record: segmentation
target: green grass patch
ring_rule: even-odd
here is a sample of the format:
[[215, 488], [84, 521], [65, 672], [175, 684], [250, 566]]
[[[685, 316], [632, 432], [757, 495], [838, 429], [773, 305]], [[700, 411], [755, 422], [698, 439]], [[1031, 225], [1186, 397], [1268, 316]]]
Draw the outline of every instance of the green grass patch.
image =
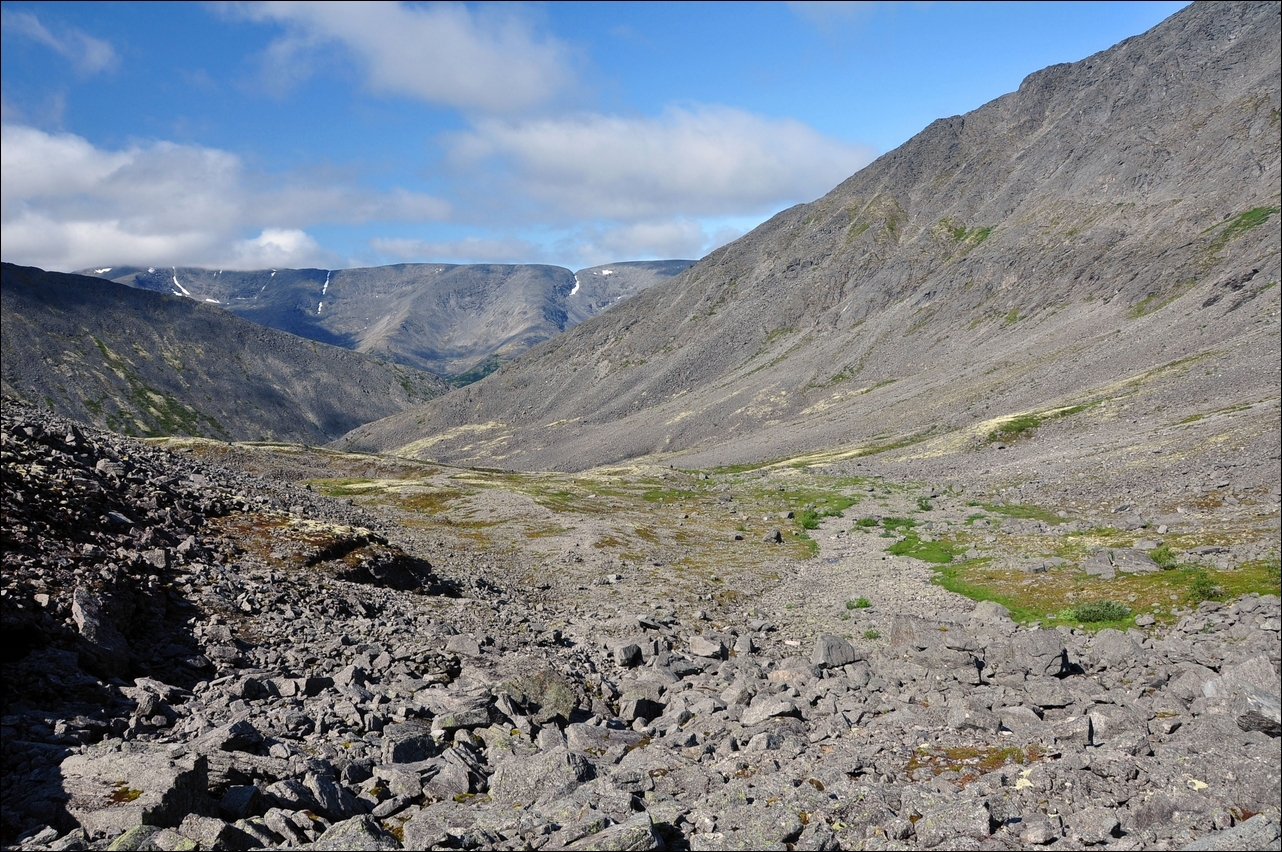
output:
[[1083, 603], [1073, 609], [1073, 617], [1077, 620], [1084, 623], [1115, 622], [1122, 622], [1130, 613], [1129, 607], [1111, 600], [1099, 600]]
[[985, 509], [992, 513], [1020, 519], [1031, 519], [1041, 521], [1050, 524], [1058, 524], [1065, 523], [1069, 520], [1055, 513], [1037, 506], [1017, 504], [982, 504]]
[[[936, 565], [934, 583], [976, 601], [991, 600], [1006, 606], [1016, 621], [1080, 626], [1095, 630], [1105, 627], [1133, 627], [1136, 614], [1151, 613], [1160, 623], [1175, 621], [1173, 607], [1194, 605], [1202, 600], [1231, 600], [1248, 593], [1279, 594], [1279, 577], [1282, 571], [1276, 558], [1246, 562], [1232, 570], [1186, 567], [1146, 574], [1121, 574], [1108, 582], [1089, 575], [1071, 565], [1036, 574], [992, 565], [987, 558]], [[1114, 601], [1128, 608], [1128, 614], [1112, 620], [1085, 620], [1096, 616], [1091, 607], [1102, 601]]]
[[1086, 403], [1055, 410], [1017, 415], [1002, 422], [986, 436], [986, 443], [1004, 442], [1010, 443], [1030, 436], [1036, 428], [1049, 421], [1074, 415], [1091, 407], [1097, 403]]
[[1149, 551], [1149, 555], [1159, 567], [1168, 570], [1177, 567], [1179, 561], [1177, 553], [1167, 544], [1163, 544]]
[[646, 502], [655, 503], [659, 502], [670, 503], [696, 499], [701, 496], [701, 492], [687, 489], [662, 487], [648, 489], [642, 493], [642, 497]]
[[909, 533], [904, 538], [887, 548], [885, 552], [899, 556], [908, 556], [932, 563], [939, 564], [948, 564], [965, 548], [955, 543], [941, 540], [923, 541], [915, 534]]
[[1211, 254], [1218, 254], [1231, 241], [1239, 237], [1247, 231], [1265, 223], [1270, 217], [1279, 213], [1279, 208], [1270, 206], [1253, 208], [1229, 219], [1226, 223], [1222, 223], [1207, 229], [1202, 233], [1207, 233], [1218, 228], [1220, 232], [1212, 241], [1206, 250]]
[[822, 519], [832, 517], [843, 517], [844, 510], [858, 503], [860, 498], [843, 495], [835, 495], [827, 498], [827, 505], [803, 509], [796, 517], [798, 525], [805, 530], [812, 530], [817, 529]]
[[324, 495], [330, 497], [339, 497], [369, 494], [376, 487], [376, 481], [371, 479], [350, 477], [335, 479], [316, 479], [308, 480], [304, 483]]
[[1205, 569], [1193, 568], [1186, 571], [1188, 579], [1186, 599], [1190, 604], [1195, 605], [1204, 601], [1221, 600], [1224, 596], [1224, 589]]
[[813, 509], [805, 509], [797, 517], [797, 521], [801, 528], [807, 530], [813, 530], [818, 529], [821, 517], [818, 512]]
[[884, 443], [874, 443], [861, 448], [855, 453], [856, 458], [883, 453], [911, 446], [926, 440], [934, 432], [933, 428], [892, 441]]

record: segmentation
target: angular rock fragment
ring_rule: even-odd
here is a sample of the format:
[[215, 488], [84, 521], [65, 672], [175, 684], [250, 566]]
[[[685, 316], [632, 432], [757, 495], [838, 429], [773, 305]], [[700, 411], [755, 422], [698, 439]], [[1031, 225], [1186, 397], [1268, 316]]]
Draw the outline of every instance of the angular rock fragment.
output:
[[62, 786], [69, 796], [66, 810], [73, 820], [91, 834], [117, 835], [139, 824], [176, 828], [188, 814], [212, 813], [213, 805], [207, 798], [208, 766], [203, 756], [174, 760], [168, 757], [164, 748], [116, 742], [94, 746], [84, 754], [70, 755], [59, 767]]

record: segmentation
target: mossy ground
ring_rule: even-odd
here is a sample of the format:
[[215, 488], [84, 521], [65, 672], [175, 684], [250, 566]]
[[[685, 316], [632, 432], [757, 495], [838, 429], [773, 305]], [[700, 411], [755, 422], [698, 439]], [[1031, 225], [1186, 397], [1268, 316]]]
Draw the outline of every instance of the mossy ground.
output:
[[[1079, 625], [1074, 609], [1090, 602], [1113, 601], [1128, 608], [1124, 619], [1086, 624], [1088, 628], [1132, 626], [1137, 615], [1152, 614], [1160, 623], [1201, 598], [1279, 592], [1278, 559], [1257, 560], [1226, 571], [1195, 564], [1186, 554], [1199, 546], [1250, 540], [1251, 524], [1206, 523], [1168, 533], [1151, 553], [1167, 570], [1103, 580], [1083, 572], [1082, 562], [1098, 548], [1133, 547], [1152, 531], [1130, 531], [1072, 518], [1058, 507], [972, 500], [878, 477], [841, 475], [810, 457], [707, 471], [651, 467], [613, 467], [572, 474], [454, 468], [434, 463], [278, 445], [228, 445], [190, 439], [180, 444], [212, 461], [230, 453], [250, 454], [255, 461], [238, 460], [243, 468], [268, 471], [293, 463], [312, 474], [303, 478], [313, 490], [389, 513], [404, 525], [493, 554], [527, 554], [546, 559], [576, 548], [589, 559], [588, 572], [622, 571], [632, 580], [668, 590], [732, 601], [759, 593], [822, 550], [816, 537], [832, 535], [833, 525], [851, 534], [885, 537], [876, 550], [933, 564], [936, 584], [972, 599], [999, 601], [1021, 622]], [[1210, 513], [1220, 507], [1221, 496], [1212, 493], [1187, 503], [1193, 510]], [[1002, 529], [1006, 517], [1045, 524]], [[778, 530], [780, 543], [764, 540]]]

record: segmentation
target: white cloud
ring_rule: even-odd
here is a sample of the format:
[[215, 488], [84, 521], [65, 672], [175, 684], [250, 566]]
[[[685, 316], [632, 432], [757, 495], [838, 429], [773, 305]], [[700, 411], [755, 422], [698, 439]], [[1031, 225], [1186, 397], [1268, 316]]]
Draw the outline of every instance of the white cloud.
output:
[[[595, 114], [520, 121], [480, 120], [473, 130], [448, 137], [451, 160], [459, 167], [479, 170], [498, 164], [505, 167], [499, 182], [510, 181], [514, 189], [554, 216], [634, 221], [673, 216], [695, 217], [751, 214], [819, 196], [872, 160], [875, 151], [866, 146], [848, 144], [823, 135], [797, 120], [767, 118], [730, 107], [669, 108], [659, 118], [628, 118]], [[486, 187], [487, 194], [509, 204], [510, 187]]]
[[34, 13], [4, 9], [0, 16], [0, 21], [5, 31], [22, 35], [53, 50], [71, 62], [79, 73], [86, 76], [101, 72], [114, 70], [118, 65], [118, 57], [110, 43], [73, 28], [64, 30], [61, 35], [56, 35], [43, 25]]
[[432, 103], [470, 110], [500, 113], [526, 109], [550, 100], [573, 84], [567, 46], [551, 36], [537, 34], [512, 8], [496, 7], [477, 11], [461, 4], [435, 4], [423, 7], [389, 2], [267, 2], [233, 7], [244, 16], [257, 21], [269, 20], [284, 24], [288, 32], [269, 47], [266, 58], [269, 85], [282, 89], [309, 75], [319, 61], [320, 51], [338, 42], [359, 62], [371, 90], [406, 95]]
[[299, 229], [267, 228], [256, 238], [239, 241], [234, 245], [232, 262], [227, 265], [233, 268], [250, 269], [320, 265], [311, 261], [329, 256], [310, 235]]
[[614, 226], [606, 225], [582, 229], [562, 242], [561, 247], [566, 254], [574, 253], [580, 266], [589, 266], [629, 260], [661, 259], [698, 259], [747, 232], [760, 223], [756, 218], [710, 219], [703, 220], [675, 217], [670, 219], [648, 221]]
[[104, 151], [75, 134], [52, 134], [27, 126], [7, 124], [0, 128], [0, 234], [5, 260], [62, 270], [98, 265], [219, 265], [227, 268], [266, 265], [316, 264], [331, 259], [303, 229], [320, 223], [356, 223], [391, 220], [419, 222], [440, 219], [449, 212], [449, 205], [439, 199], [402, 190], [385, 192], [288, 176], [282, 179], [250, 172], [236, 155], [218, 149], [161, 142]]
[[492, 238], [469, 237], [457, 240], [436, 241], [396, 238], [375, 238], [370, 241], [371, 248], [380, 254], [400, 262], [498, 263], [533, 263], [548, 262], [545, 250], [540, 246], [525, 240], [510, 238]]
[[608, 262], [612, 259], [653, 258], [697, 258], [703, 256], [708, 237], [702, 224], [692, 219], [676, 219], [672, 220], [638, 223], [603, 230], [592, 238], [584, 241], [582, 250], [592, 256], [584, 258], [590, 262]]

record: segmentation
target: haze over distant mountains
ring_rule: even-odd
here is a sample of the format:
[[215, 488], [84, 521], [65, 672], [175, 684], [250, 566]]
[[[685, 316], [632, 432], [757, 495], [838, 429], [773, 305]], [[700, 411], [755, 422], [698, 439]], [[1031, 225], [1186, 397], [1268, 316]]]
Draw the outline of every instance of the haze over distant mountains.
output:
[[1149, 451], [1202, 459], [1226, 446], [1278, 446], [1279, 349], [1279, 4], [1215, 3], [1189, 6], [1150, 31], [1083, 60], [1035, 72], [1015, 91], [963, 116], [941, 119], [813, 203], [795, 206], [667, 281], [541, 345], [483, 381], [351, 433], [334, 446], [513, 468], [578, 469], [650, 456], [687, 465], [750, 463], [815, 451], [853, 455], [899, 446], [929, 460], [975, 448], [1007, 417], [1045, 424], [1033, 444], [1097, 476], [1106, 457], [1122, 467], [1142, 448], [1147, 465], [1172, 461]]
[[304, 269], [272, 269], [244, 272], [182, 267], [174, 268], [107, 267], [80, 271], [138, 288], [179, 295], [217, 305], [254, 322], [306, 338], [374, 355], [464, 383], [487, 373], [503, 362], [693, 264], [690, 260], [623, 262], [573, 272], [560, 267], [541, 265], [479, 265], [413, 264], [338, 270]]

